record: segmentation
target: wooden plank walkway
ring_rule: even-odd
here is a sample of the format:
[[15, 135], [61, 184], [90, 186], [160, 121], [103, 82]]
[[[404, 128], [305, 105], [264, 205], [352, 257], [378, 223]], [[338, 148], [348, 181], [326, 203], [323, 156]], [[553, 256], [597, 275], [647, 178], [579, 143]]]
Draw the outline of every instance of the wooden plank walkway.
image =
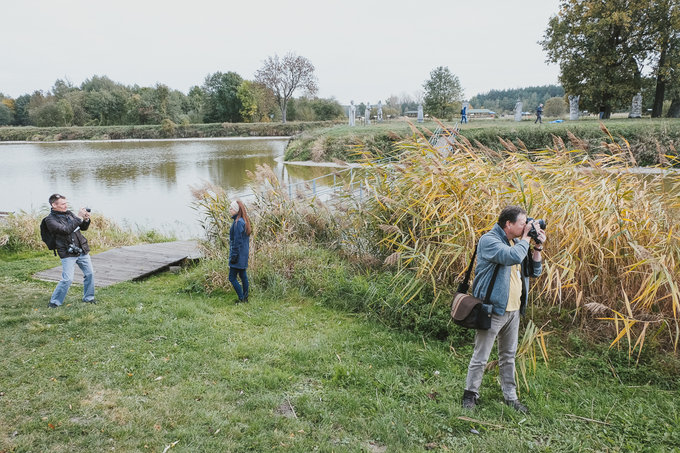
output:
[[[109, 286], [124, 281], [140, 279], [179, 263], [186, 259], [199, 259], [202, 255], [196, 241], [176, 241], [169, 242], [120, 247], [97, 254], [91, 256], [92, 263], [95, 275], [95, 287], [101, 287]], [[35, 278], [48, 281], [57, 281], [61, 279], [62, 269], [60, 264], [59, 266], [34, 274]], [[83, 284], [83, 274], [76, 264], [73, 283]]]

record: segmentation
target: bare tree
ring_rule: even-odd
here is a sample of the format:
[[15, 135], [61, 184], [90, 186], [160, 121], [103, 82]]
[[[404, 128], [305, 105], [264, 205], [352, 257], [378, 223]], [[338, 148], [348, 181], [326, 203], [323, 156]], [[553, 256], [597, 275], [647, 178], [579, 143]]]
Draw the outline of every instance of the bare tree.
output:
[[271, 56], [266, 59], [262, 68], [255, 73], [255, 79], [273, 91], [279, 105], [282, 115], [282, 122], [286, 123], [286, 112], [288, 101], [296, 90], [300, 88], [312, 95], [316, 93], [318, 89], [317, 82], [314, 72], [315, 69], [312, 63], [306, 58], [289, 52], [281, 59], [275, 54], [272, 58]]

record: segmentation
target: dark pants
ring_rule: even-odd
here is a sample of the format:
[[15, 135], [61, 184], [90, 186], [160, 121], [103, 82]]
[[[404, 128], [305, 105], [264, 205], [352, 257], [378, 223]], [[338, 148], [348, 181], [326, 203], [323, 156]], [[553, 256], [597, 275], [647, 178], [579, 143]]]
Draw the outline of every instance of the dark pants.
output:
[[[233, 286], [237, 294], [239, 300], [242, 301], [248, 297], [249, 291], [249, 284], [246, 269], [237, 269], [230, 266], [229, 276], [229, 280]], [[242, 287], [238, 280], [237, 276], [240, 277], [242, 284]]]

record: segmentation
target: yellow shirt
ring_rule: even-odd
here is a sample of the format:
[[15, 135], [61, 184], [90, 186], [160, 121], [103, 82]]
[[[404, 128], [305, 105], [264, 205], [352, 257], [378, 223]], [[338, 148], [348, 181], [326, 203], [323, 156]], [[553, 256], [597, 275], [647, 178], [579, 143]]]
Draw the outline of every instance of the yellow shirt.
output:
[[[511, 274], [509, 288], [509, 292], [508, 303], [506, 309], [507, 312], [516, 311], [520, 309], [521, 303], [522, 286], [521, 273], [521, 263], [516, 265], [511, 266]], [[514, 242], [510, 241], [511, 245], [514, 246]]]

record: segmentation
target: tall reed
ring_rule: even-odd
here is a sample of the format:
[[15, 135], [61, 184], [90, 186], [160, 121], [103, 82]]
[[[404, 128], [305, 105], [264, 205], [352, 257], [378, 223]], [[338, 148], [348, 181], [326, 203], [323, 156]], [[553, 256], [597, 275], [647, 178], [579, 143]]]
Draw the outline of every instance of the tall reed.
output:
[[558, 138], [553, 149], [532, 152], [509, 143], [502, 154], [479, 145], [475, 147], [465, 140], [452, 143], [450, 152], [432, 147], [424, 136], [400, 144], [402, 156], [398, 163], [385, 166], [367, 164], [373, 196], [367, 209], [372, 215], [374, 230], [382, 232], [381, 244], [388, 262], [415, 271], [411, 284], [404, 289], [404, 300], [409, 300], [427, 280], [438, 290], [454, 287], [465, 268], [477, 239], [492, 227], [503, 207], [510, 204], [522, 205], [532, 217], [546, 218], [548, 225], [548, 240], [545, 246], [545, 265], [543, 277], [535, 280], [531, 293], [533, 297], [564, 308], [577, 309], [586, 308], [610, 321], [617, 330], [612, 345], [626, 336], [630, 352], [643, 346], [649, 326], [657, 326], [669, 334], [667, 338], [676, 350], [680, 333], [680, 238], [677, 227], [680, 223], [680, 174], [640, 175], [633, 170], [635, 163], [629, 148], [611, 144], [606, 154], [590, 155], [579, 150], [568, 151]]

